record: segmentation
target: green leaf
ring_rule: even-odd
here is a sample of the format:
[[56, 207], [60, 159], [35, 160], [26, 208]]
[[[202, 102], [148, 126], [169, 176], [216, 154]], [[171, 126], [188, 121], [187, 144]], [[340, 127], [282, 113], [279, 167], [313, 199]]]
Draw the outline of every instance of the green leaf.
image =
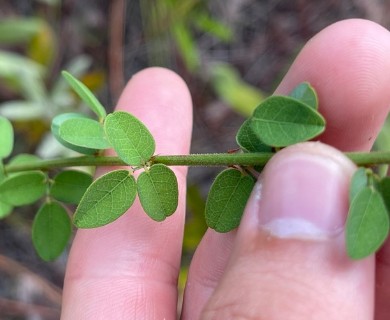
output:
[[271, 147], [264, 144], [253, 131], [250, 124], [250, 119], [249, 119], [245, 121], [244, 122], [240, 128], [236, 136], [236, 140], [238, 144], [244, 151], [251, 152], [271, 152], [272, 148]]
[[217, 176], [211, 187], [206, 203], [205, 216], [207, 225], [218, 232], [228, 232], [239, 226], [240, 221], [248, 199], [254, 186], [254, 180], [250, 176], [244, 175], [239, 171], [235, 169], [226, 169]]
[[194, 12], [190, 15], [195, 14], [194, 18], [194, 22], [198, 28], [204, 32], [208, 33], [212, 35], [222, 41], [227, 42], [231, 41], [233, 37], [233, 32], [231, 28], [226, 24], [225, 24], [211, 16], [207, 11], [201, 11], [197, 13]]
[[249, 84], [243, 79], [238, 71], [229, 64], [219, 63], [214, 65], [210, 66], [211, 84], [219, 98], [235, 111], [246, 117], [250, 117], [252, 115], [255, 108], [260, 102], [264, 100], [264, 93], [256, 87]]
[[46, 190], [46, 181], [47, 179], [45, 174], [41, 172], [37, 171], [31, 171], [16, 174], [9, 177], [4, 180], [0, 185], [0, 189], [1, 201], [14, 206], [20, 206], [30, 204], [35, 202], [45, 194]]
[[13, 148], [14, 140], [14, 136], [13, 129], [12, 125], [9, 120], [1, 116], [0, 117], [0, 135], [1, 139], [0, 148], [0, 159], [8, 157], [11, 153]]
[[25, 43], [31, 40], [34, 35], [38, 33], [39, 30], [42, 26], [43, 21], [39, 19], [35, 18], [3, 18], [0, 22], [0, 43], [9, 45], [20, 44]]
[[251, 127], [260, 140], [268, 145], [276, 147], [283, 147], [314, 138], [324, 131], [325, 127], [325, 120], [316, 110], [297, 100], [288, 97], [280, 96], [273, 96], [268, 98], [255, 109], [251, 122]]
[[63, 121], [59, 128], [59, 135], [61, 139], [72, 145], [86, 148], [91, 149], [96, 149], [100, 150], [109, 148], [111, 146], [106, 139], [104, 129], [102, 124], [94, 120], [87, 118], [74, 118]]
[[293, 90], [289, 95], [289, 96], [298, 100], [304, 103], [312, 108], [316, 110], [318, 109], [318, 99], [317, 94], [313, 87], [307, 82], [303, 82], [293, 89]]
[[351, 204], [346, 224], [346, 243], [348, 255], [353, 259], [362, 259], [376, 252], [387, 238], [389, 230], [389, 217], [385, 205], [379, 192], [377, 192], [373, 187], [365, 187], [355, 196]]
[[151, 157], [154, 153], [155, 149], [155, 142], [153, 136], [142, 122], [132, 115], [126, 112], [119, 111], [108, 115], [105, 121], [105, 126], [106, 134], [112, 146], [120, 158], [129, 165], [138, 166], [145, 164]]
[[108, 173], [100, 177], [91, 184], [82, 198], [73, 218], [73, 221], [76, 226], [80, 228], [93, 228], [103, 226], [116, 220], [130, 208], [135, 199], [137, 190], [134, 177], [126, 170], [117, 170]]
[[41, 160], [39, 157], [33, 154], [26, 154], [22, 153], [17, 155], [10, 160], [8, 164], [13, 164], [11, 165], [20, 164], [25, 164], [29, 163], [30, 164]]
[[91, 91], [80, 81], [75, 78], [69, 73], [65, 71], [62, 71], [62, 75], [66, 80], [69, 84], [79, 96], [91, 109], [99, 118], [101, 120], [102, 120], [106, 117], [106, 113], [105, 109]]
[[155, 164], [148, 170], [146, 170], [140, 174], [137, 180], [137, 188], [140, 201], [143, 208], [148, 215], [155, 221], [163, 221], [168, 216], [169, 216], [175, 212], [178, 204], [178, 185], [176, 177], [173, 171], [163, 164]]
[[[2, 219], [6, 217], [11, 213], [13, 209], [12, 205], [10, 205], [1, 201], [0, 202], [0, 219]], [[0, 197], [1, 199], [1, 195]]]
[[350, 184], [349, 191], [349, 202], [351, 203], [356, 195], [363, 189], [368, 186], [367, 168], [361, 167], [356, 171], [352, 177]]
[[92, 176], [86, 173], [80, 171], [72, 170], [67, 170], [61, 172], [55, 176], [53, 185], [50, 190], [51, 196], [60, 201], [67, 203], [78, 204], [89, 186], [93, 180]]
[[46, 261], [51, 261], [56, 259], [65, 249], [69, 241], [71, 234], [71, 220], [64, 207], [55, 202], [50, 202], [42, 205], [34, 219], [32, 230], [32, 236], [33, 244], [39, 256]]
[[179, 20], [174, 20], [176, 22], [171, 25], [172, 34], [176, 43], [178, 51], [183, 59], [186, 66], [188, 70], [193, 71], [197, 69], [200, 65], [200, 58], [197, 46], [189, 29], [184, 23]]
[[79, 146], [77, 145], [72, 144], [64, 140], [60, 135], [60, 128], [64, 122], [69, 120], [72, 119], [90, 119], [85, 116], [86, 115], [75, 113], [65, 113], [57, 116], [52, 120], [51, 129], [52, 134], [53, 134], [57, 141], [61, 143], [61, 144], [69, 149], [76, 151], [83, 154], [94, 154], [99, 150]]
[[388, 211], [389, 213], [390, 211], [390, 177], [385, 177], [381, 179], [380, 184], [380, 192], [382, 196], [382, 198], [385, 204]]

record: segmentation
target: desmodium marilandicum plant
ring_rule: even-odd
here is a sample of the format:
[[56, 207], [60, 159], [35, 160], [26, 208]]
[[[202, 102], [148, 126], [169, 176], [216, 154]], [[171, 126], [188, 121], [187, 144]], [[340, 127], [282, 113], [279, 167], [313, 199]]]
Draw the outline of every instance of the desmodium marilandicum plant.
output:
[[[32, 226], [32, 240], [38, 254], [42, 259], [49, 261], [58, 257], [66, 247], [71, 235], [72, 223], [79, 228], [95, 228], [111, 223], [124, 214], [133, 203], [137, 195], [146, 214], [155, 221], [162, 221], [174, 213], [178, 204], [178, 186], [176, 176], [169, 166], [183, 165], [190, 166], [217, 166], [228, 167], [217, 176], [211, 187], [206, 204], [205, 217], [208, 226], [218, 232], [228, 232], [238, 226], [247, 201], [254, 186], [256, 178], [269, 159], [281, 148], [314, 138], [325, 130], [325, 120], [317, 110], [318, 102], [316, 93], [309, 83], [302, 83], [287, 96], [272, 96], [264, 100], [255, 110], [252, 116], [243, 123], [236, 136], [240, 150], [234, 153], [175, 155], [155, 155], [155, 140], [145, 125], [130, 113], [119, 111], [107, 114], [105, 109], [85, 85], [64, 70], [63, 76], [74, 90], [96, 115], [95, 119], [76, 113], [60, 114], [53, 119], [51, 130], [59, 142], [68, 148], [84, 155], [79, 157], [48, 160], [42, 160], [33, 155], [24, 154], [14, 157], [4, 164], [2, 160], [10, 156], [13, 149], [13, 127], [5, 117], [0, 117], [0, 217], [6, 217], [14, 207], [27, 205], [43, 199]], [[389, 231], [390, 189], [390, 178], [377, 175], [369, 166], [390, 163], [390, 152], [372, 152], [368, 153], [345, 153], [349, 158], [361, 167], [355, 172], [350, 185], [350, 207], [346, 225], [346, 242], [348, 255], [353, 259], [361, 259], [377, 251], [386, 239]], [[78, 166], [115, 166], [119, 165], [130, 167], [111, 171], [93, 181], [92, 175], [72, 169], [60, 169]], [[77, 204], [77, 209], [71, 219], [64, 204]], [[110, 148], [115, 150], [117, 157], [104, 156], [103, 151]], [[137, 169], [142, 171], [136, 179], [133, 174]]]

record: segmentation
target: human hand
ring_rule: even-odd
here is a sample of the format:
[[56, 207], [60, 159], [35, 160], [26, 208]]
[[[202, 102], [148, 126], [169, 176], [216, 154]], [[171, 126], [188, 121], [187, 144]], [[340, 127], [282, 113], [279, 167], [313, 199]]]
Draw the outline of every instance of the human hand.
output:
[[[375, 319], [390, 319], [390, 244], [386, 243], [376, 258], [372, 256], [360, 261], [352, 261], [346, 256], [343, 229], [348, 207], [348, 183], [356, 167], [337, 150], [319, 143], [305, 143], [281, 150], [268, 164], [247, 205], [242, 222], [237, 231], [221, 235], [208, 229], [196, 252], [191, 265], [184, 299], [182, 319]], [[175, 169], [178, 178], [180, 199], [177, 212], [162, 223], [155, 223], [143, 213], [139, 203], [135, 203], [126, 215], [109, 225], [96, 229], [78, 230], [72, 248], [65, 277], [62, 319], [176, 319], [177, 289], [176, 282], [179, 270], [185, 210], [185, 188], [186, 168]], [[318, 91], [321, 113], [327, 118], [327, 129], [319, 140], [344, 151], [369, 151], [387, 114], [390, 103], [390, 33], [374, 23], [361, 20], [348, 20], [332, 25], [313, 38], [303, 49], [276, 92], [286, 94], [300, 81], [309, 81]], [[189, 151], [192, 123], [190, 95], [183, 81], [170, 71], [158, 68], [141, 71], [130, 80], [116, 108], [128, 111], [141, 119], [155, 136], [158, 154], [185, 154]]]

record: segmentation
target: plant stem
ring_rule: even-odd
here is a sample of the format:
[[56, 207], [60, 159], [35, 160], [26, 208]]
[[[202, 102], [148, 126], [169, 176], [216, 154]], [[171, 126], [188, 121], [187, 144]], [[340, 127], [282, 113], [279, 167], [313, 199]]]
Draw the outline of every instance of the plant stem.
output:
[[[214, 154], [201, 154], [179, 155], [157, 155], [151, 158], [152, 164], [161, 163], [170, 166], [230, 166], [234, 165], [245, 166], [261, 166], [266, 164], [274, 154], [272, 153], [216, 153]], [[78, 157], [47, 160], [34, 161], [30, 163], [16, 164], [9, 164], [4, 166], [4, 171], [7, 173], [35, 170], [48, 170], [66, 167], [83, 166], [126, 166], [126, 163], [117, 157], [95, 156], [82, 156]], [[353, 152], [345, 153], [357, 166], [369, 166], [381, 164], [390, 164], [390, 152], [371, 152], [367, 153]]]

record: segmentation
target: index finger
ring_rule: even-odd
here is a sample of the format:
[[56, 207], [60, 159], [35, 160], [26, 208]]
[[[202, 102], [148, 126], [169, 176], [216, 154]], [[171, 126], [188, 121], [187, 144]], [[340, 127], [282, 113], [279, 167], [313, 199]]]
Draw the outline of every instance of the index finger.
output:
[[[177, 294], [176, 283], [180, 261], [185, 208], [185, 184], [186, 172], [185, 168], [175, 168], [179, 186], [179, 205], [177, 211], [163, 222], [159, 223], [151, 220], [143, 211], [137, 200], [125, 215], [109, 225], [94, 229], [79, 229], [74, 240], [69, 259], [65, 278], [62, 319], [116, 319], [143, 318], [174, 319], [176, 315]], [[183, 81], [173, 72], [160, 68], [151, 68], [140, 72], [131, 79], [120, 98], [116, 109], [128, 111], [140, 119], [148, 128], [156, 139], [156, 154], [187, 154], [189, 149], [192, 127], [192, 106], [189, 92]]]

